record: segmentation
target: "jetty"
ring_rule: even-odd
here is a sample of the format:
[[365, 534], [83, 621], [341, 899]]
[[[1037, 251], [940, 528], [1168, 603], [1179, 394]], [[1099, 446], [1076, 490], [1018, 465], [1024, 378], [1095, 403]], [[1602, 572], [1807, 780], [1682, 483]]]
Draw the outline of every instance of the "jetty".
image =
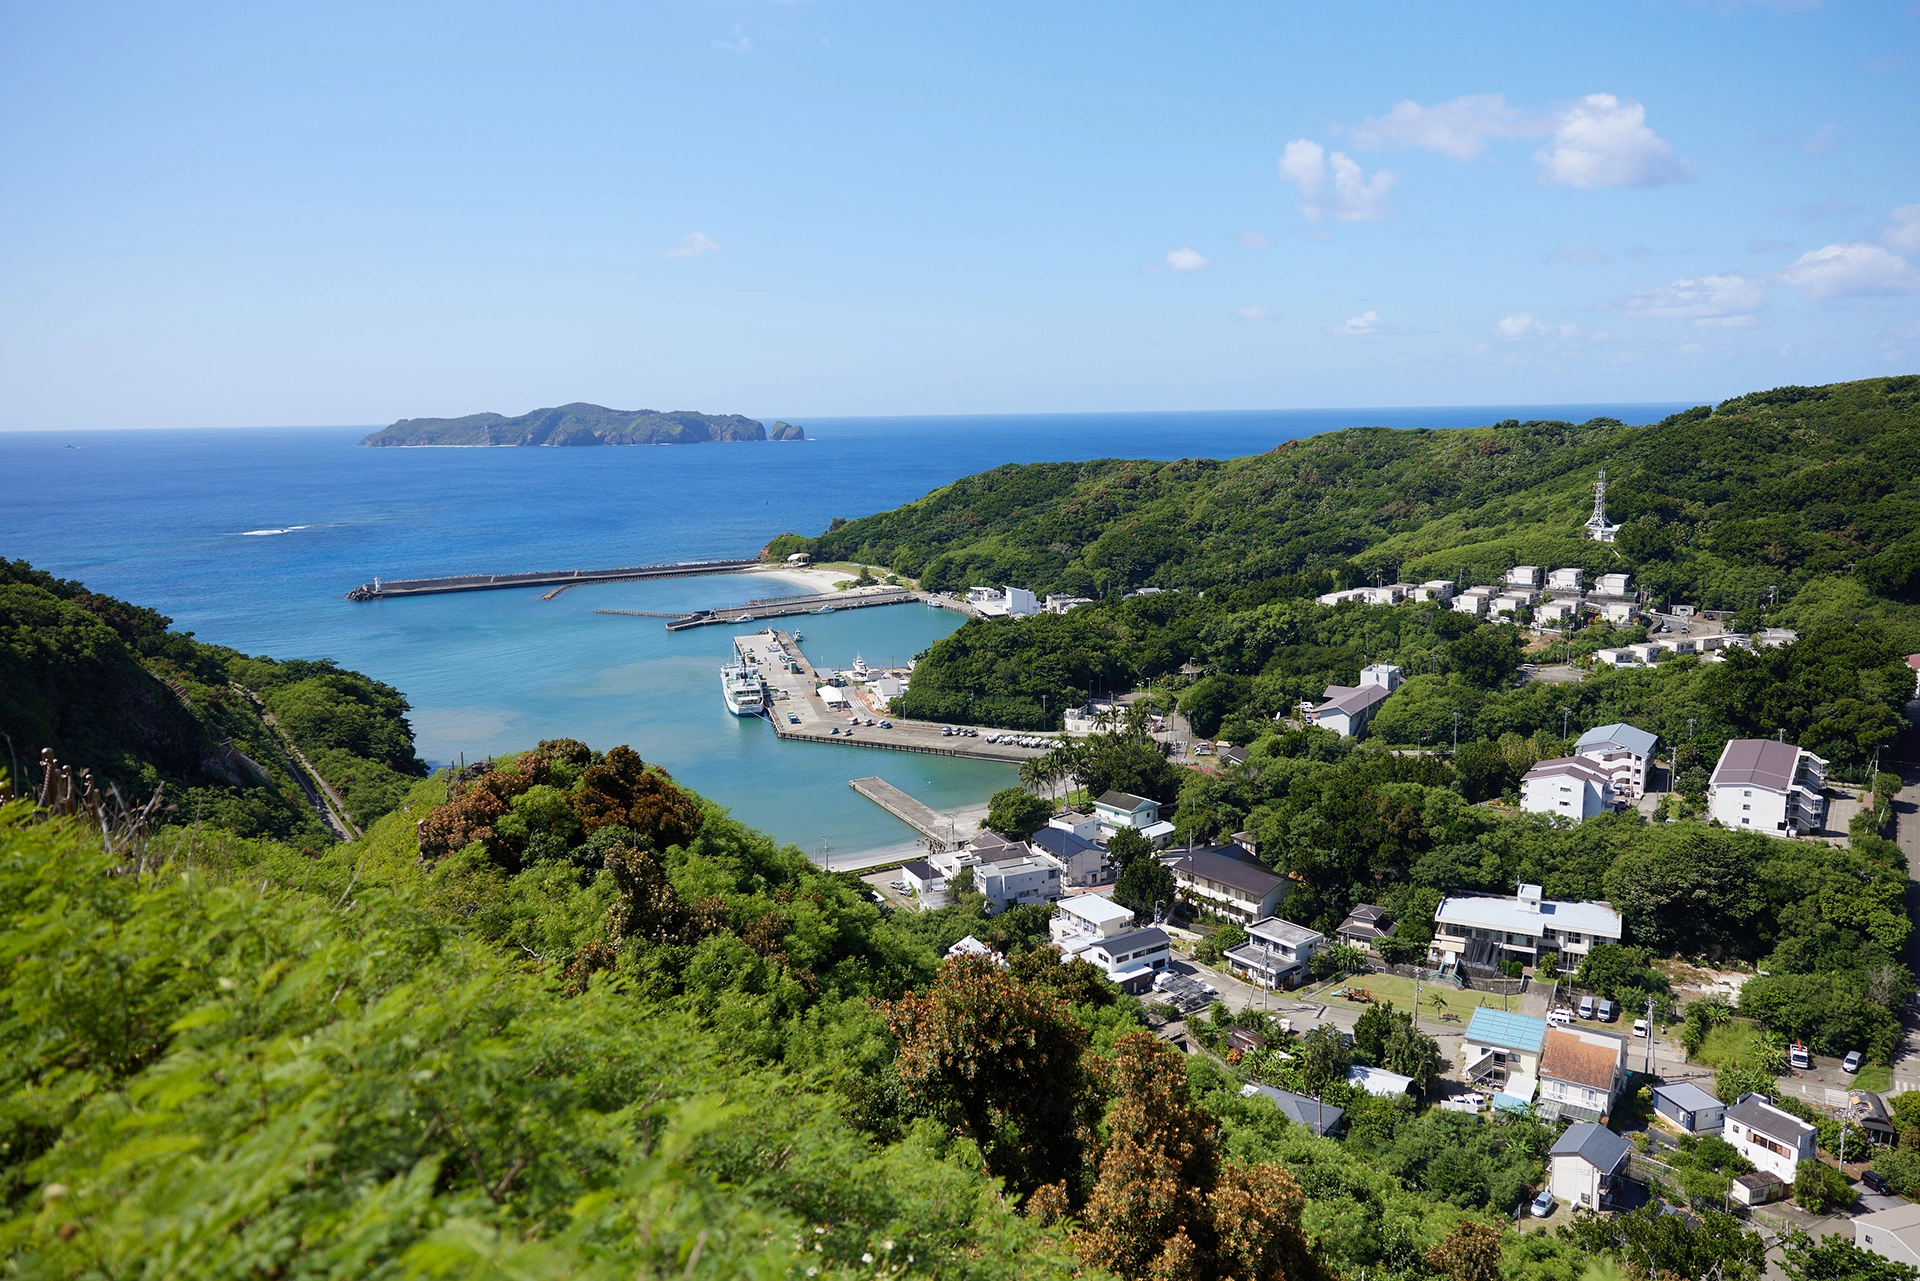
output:
[[471, 575], [414, 579], [385, 580], [377, 578], [346, 593], [347, 600], [372, 601], [394, 598], [458, 592], [546, 587], [560, 589], [581, 585], [743, 572], [767, 567], [757, 558], [686, 562], [605, 569]]
[[926, 838], [939, 850], [954, 848], [977, 834], [987, 807], [978, 805], [953, 813], [940, 813], [877, 776], [849, 780], [850, 787]]
[[924, 593], [902, 588], [868, 588], [799, 596], [789, 596], [752, 600], [742, 605], [701, 610], [679, 616], [666, 623], [666, 630], [675, 631], [715, 624], [732, 624], [793, 615], [837, 612], [841, 610], [906, 603], [925, 599]]

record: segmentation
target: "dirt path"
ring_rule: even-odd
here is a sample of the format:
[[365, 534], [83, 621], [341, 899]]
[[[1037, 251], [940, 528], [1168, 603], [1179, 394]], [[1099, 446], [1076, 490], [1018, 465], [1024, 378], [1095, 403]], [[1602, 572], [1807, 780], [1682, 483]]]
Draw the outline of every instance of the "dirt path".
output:
[[234, 683], [233, 688], [251, 700], [259, 710], [262, 721], [272, 735], [291, 766], [296, 780], [319, 815], [343, 842], [359, 839], [363, 832], [349, 819], [346, 802], [280, 728], [273, 713], [267, 710], [263, 699], [250, 689]]

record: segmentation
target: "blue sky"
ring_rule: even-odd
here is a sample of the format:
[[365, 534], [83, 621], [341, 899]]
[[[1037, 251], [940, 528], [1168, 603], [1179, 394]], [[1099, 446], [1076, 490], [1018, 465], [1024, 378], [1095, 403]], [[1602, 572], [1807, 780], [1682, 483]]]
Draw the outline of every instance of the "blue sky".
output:
[[967, 4], [943, 7], [800, 1], [629, 5], [9, 5], [0, 11], [0, 387], [0, 428], [362, 423], [568, 401], [778, 415], [1471, 404], [1688, 399], [1920, 369], [1920, 4], [1318, 5]]

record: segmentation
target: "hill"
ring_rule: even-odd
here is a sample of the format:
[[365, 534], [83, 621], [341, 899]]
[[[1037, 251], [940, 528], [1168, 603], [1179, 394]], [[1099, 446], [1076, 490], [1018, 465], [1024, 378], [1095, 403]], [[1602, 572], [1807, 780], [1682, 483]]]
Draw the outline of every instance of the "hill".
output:
[[[172, 631], [167, 617], [37, 570], [23, 561], [0, 561], [0, 732], [11, 754], [0, 762], [24, 789], [38, 786], [34, 765], [42, 748], [138, 804], [164, 783], [172, 823], [206, 822], [238, 833], [323, 844], [390, 811], [425, 769], [415, 755], [400, 691], [328, 662], [285, 661], [249, 656]], [[325, 818], [328, 787], [336, 794], [344, 825]]]
[[[376, 447], [453, 446], [572, 446], [682, 444], [769, 440], [764, 424], [740, 415], [709, 415], [691, 411], [617, 410], [579, 402], [557, 407], [540, 409], [512, 418], [490, 412], [455, 418], [404, 419], [365, 438], [361, 444]], [[770, 438], [777, 440], [805, 439], [803, 429], [780, 421]]]
[[[1739, 609], [1776, 594], [1785, 601], [1816, 580], [1850, 575], [1871, 595], [1910, 604], [1920, 598], [1920, 403], [1920, 377], [1904, 376], [1814, 388], [1788, 387], [1747, 395], [1638, 427], [1603, 418], [1584, 423], [1508, 421], [1462, 431], [1352, 429], [1283, 444], [1267, 454], [1231, 460], [1125, 461], [1012, 465], [962, 479], [902, 508], [840, 523], [817, 539], [783, 537], [769, 551], [886, 565], [936, 590], [1012, 582], [1035, 591], [1104, 597], [1151, 586], [1201, 590], [1299, 577], [1290, 594], [1314, 585], [1491, 575], [1517, 564], [1633, 569], [1648, 591], [1710, 608]], [[1582, 531], [1599, 470], [1608, 472], [1609, 515], [1625, 524], [1617, 545], [1588, 542]]]

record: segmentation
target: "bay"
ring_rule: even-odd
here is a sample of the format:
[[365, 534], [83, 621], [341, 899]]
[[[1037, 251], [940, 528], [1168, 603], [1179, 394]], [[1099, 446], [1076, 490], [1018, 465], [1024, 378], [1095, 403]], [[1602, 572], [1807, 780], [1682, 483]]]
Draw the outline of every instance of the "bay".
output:
[[[776, 740], [765, 723], [735, 719], [722, 708], [716, 670], [731, 646], [727, 627], [666, 634], [661, 620], [597, 614], [596, 609], [676, 611], [804, 590], [768, 575], [730, 576], [575, 588], [548, 602], [538, 588], [354, 604], [343, 593], [370, 578], [582, 568], [751, 555], [779, 532], [819, 533], [833, 517], [853, 518], [899, 505], [960, 477], [1014, 461], [1242, 456], [1323, 431], [1358, 425], [1443, 429], [1517, 418], [1653, 420], [1687, 406], [1657, 404], [795, 420], [814, 438], [804, 443], [565, 449], [361, 449], [368, 427], [13, 432], [0, 434], [0, 553], [161, 611], [205, 640], [275, 657], [332, 658], [406, 692], [421, 754], [435, 765], [530, 746], [541, 737], [577, 737], [602, 748], [623, 742], [780, 840], [847, 853], [911, 844], [914, 833], [847, 789], [849, 778], [878, 774], [937, 808], [974, 802], [1014, 779], [1010, 766]], [[908, 658], [959, 625], [958, 615], [911, 604], [798, 619], [816, 664]]]

